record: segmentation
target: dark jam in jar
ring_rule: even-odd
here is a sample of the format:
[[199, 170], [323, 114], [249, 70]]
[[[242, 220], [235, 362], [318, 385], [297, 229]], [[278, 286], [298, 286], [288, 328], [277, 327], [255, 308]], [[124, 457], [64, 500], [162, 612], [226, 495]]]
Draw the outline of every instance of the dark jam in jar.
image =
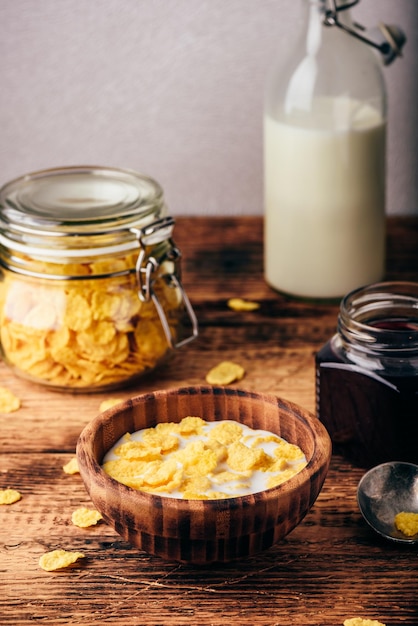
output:
[[347, 295], [341, 303], [337, 332], [327, 344], [316, 354], [316, 383], [317, 415], [326, 426], [333, 442], [334, 452], [344, 456], [356, 464], [365, 467], [392, 460], [400, 460], [418, 463], [418, 286], [414, 283], [395, 282], [375, 284], [355, 291]]

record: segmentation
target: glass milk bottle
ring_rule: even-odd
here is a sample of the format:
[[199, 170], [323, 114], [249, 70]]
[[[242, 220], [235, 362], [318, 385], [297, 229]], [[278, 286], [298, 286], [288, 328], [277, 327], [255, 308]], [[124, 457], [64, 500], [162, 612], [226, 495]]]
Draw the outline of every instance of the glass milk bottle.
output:
[[386, 97], [380, 59], [368, 45], [343, 30], [352, 28], [349, 7], [354, 3], [341, 0], [334, 2], [341, 28], [333, 28], [326, 24], [327, 4], [326, 0], [303, 0], [307, 18], [302, 38], [292, 58], [276, 67], [270, 77], [267, 88], [264, 122], [265, 222], [265, 277], [270, 286], [280, 291], [303, 298], [333, 299], [340, 297], [354, 288], [381, 280], [385, 270], [385, 173]]

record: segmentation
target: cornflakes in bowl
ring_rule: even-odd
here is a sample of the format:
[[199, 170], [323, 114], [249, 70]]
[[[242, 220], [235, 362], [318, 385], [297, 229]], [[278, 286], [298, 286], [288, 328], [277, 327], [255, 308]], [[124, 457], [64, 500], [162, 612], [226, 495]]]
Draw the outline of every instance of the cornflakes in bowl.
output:
[[[322, 423], [302, 408], [276, 397], [228, 387], [198, 386], [152, 392], [128, 399], [96, 417], [81, 433], [77, 446], [77, 456], [81, 476], [93, 503], [105, 521], [125, 539], [144, 551], [175, 561], [194, 563], [226, 562], [253, 555], [274, 545], [300, 523], [317, 498], [326, 475], [331, 455], [330, 439]], [[278, 474], [295, 465], [290, 475], [276, 485], [263, 485], [261, 490], [242, 491], [253, 472], [276, 462]], [[252, 445], [257, 438], [275, 439], [264, 453]], [[167, 495], [167, 489], [182, 492], [180, 498]], [[257, 431], [247, 440], [248, 433], [242, 425]], [[198, 436], [212, 423], [204, 440]], [[146, 431], [144, 443], [144, 434], [136, 441], [137, 431]], [[117, 458], [105, 457], [112, 449]], [[235, 440], [240, 431], [243, 440]], [[274, 450], [284, 445], [280, 453]], [[224, 461], [229, 458], [229, 468]]]
[[126, 485], [148, 492], [171, 497], [191, 499], [216, 499], [249, 495], [272, 487], [286, 481], [306, 466], [306, 457], [300, 448], [267, 431], [256, 430], [232, 420], [227, 420], [207, 422], [199, 417], [187, 416], [179, 422], [169, 422], [135, 432], [126, 434], [112, 446], [103, 459], [103, 469], [107, 474]]

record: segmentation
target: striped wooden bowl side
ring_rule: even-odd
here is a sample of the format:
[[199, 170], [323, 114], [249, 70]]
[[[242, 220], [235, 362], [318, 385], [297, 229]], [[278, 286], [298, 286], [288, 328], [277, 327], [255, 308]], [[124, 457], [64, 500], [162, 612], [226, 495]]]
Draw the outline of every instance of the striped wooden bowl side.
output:
[[[100, 414], [82, 431], [77, 446], [77, 454], [81, 475], [91, 499], [104, 518], [123, 538], [144, 551], [170, 560], [199, 564], [229, 561], [253, 555], [270, 547], [289, 533], [304, 517], [318, 496], [328, 469], [331, 453], [330, 439], [322, 423], [308, 412], [293, 404], [275, 396], [255, 393], [234, 388], [199, 386], [191, 386], [186, 388], [158, 391], [137, 396]], [[186, 500], [163, 497], [132, 489], [107, 476], [100, 466], [105, 454], [124, 433], [154, 426], [160, 422], [177, 422], [189, 415], [199, 416], [208, 421], [234, 419], [256, 429], [268, 430], [301, 447], [308, 460], [307, 467], [282, 485], [256, 494], [222, 500]]]

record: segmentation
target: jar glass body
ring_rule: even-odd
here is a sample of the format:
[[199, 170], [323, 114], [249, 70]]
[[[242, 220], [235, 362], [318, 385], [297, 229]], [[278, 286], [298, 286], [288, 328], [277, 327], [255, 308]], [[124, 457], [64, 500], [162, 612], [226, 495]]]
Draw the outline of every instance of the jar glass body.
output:
[[[276, 289], [298, 297], [326, 299], [339, 298], [353, 289], [383, 279], [385, 263], [385, 178], [386, 94], [380, 62], [368, 46], [338, 28], [324, 25], [325, 1], [304, 0], [306, 19], [302, 35], [290, 59], [278, 59], [267, 81], [264, 120], [265, 274], [267, 282]], [[350, 22], [349, 11], [341, 11], [341, 21]]]
[[394, 282], [376, 284], [353, 291], [342, 300], [336, 333], [316, 355], [316, 393], [317, 415], [327, 428], [334, 444], [334, 451], [341, 454], [360, 466], [367, 467], [380, 463], [397, 460], [418, 463], [418, 332], [418, 283]]
[[[177, 260], [170, 237], [172, 228], [166, 224], [166, 210], [160, 188], [154, 181], [126, 171], [97, 168], [68, 168], [32, 174], [6, 185], [0, 192], [0, 349], [5, 363], [19, 376], [60, 390], [81, 391], [98, 391], [120, 387], [129, 383], [158, 366], [172, 351], [174, 345], [181, 341], [184, 301]], [[162, 221], [166, 227], [156, 234], [153, 225]], [[143, 233], [149, 229], [152, 236]]]

